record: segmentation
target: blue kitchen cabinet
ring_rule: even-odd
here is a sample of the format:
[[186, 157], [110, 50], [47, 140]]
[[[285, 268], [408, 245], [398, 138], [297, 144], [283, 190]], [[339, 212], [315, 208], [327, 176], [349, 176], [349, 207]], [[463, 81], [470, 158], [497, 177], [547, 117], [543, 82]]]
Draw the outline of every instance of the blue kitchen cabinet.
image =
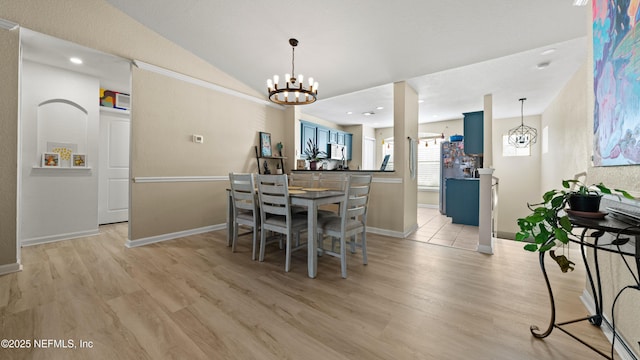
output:
[[347, 155], [347, 159], [345, 160], [352, 160], [352, 139], [353, 135], [350, 133], [345, 133], [344, 138], [344, 144], [346, 148]]
[[316, 133], [317, 127], [315, 124], [305, 122], [301, 122], [301, 158], [306, 159], [305, 150], [307, 148], [307, 144], [309, 140], [317, 141]]
[[466, 178], [462, 179], [450, 178], [446, 180], [446, 215], [452, 218], [452, 223], [459, 224], [478, 226], [479, 222], [479, 179], [475, 178]]
[[464, 152], [468, 155], [479, 155], [483, 154], [483, 141], [484, 135], [483, 126], [484, 120], [483, 111], [463, 113], [464, 117], [463, 124], [464, 130]]
[[326, 128], [318, 126], [316, 134], [317, 138], [317, 146], [319, 150], [328, 154], [329, 152], [330, 134], [330, 130]]

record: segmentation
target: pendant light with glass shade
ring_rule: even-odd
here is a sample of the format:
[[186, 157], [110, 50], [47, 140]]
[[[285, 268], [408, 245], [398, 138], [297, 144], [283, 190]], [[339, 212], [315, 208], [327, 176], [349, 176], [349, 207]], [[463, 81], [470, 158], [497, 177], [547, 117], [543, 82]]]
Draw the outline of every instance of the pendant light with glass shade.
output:
[[535, 128], [525, 125], [523, 121], [524, 118], [523, 111], [524, 102], [527, 98], [520, 98], [519, 100], [521, 103], [521, 125], [508, 131], [508, 143], [513, 146], [517, 148], [524, 148], [536, 143], [537, 139], [537, 131]]

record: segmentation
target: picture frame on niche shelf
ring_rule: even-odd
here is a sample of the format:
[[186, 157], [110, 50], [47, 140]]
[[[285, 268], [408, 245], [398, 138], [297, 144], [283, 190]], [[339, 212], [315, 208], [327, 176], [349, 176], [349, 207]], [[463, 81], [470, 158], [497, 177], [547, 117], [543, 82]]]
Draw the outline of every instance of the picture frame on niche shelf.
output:
[[78, 145], [74, 143], [47, 142], [47, 152], [57, 153], [61, 156], [59, 156], [60, 167], [71, 167], [71, 154], [78, 152]]
[[274, 154], [272, 152], [271, 141], [271, 133], [261, 132], [259, 134], [261, 156], [264, 157], [270, 157]]
[[86, 168], [87, 166], [87, 159], [86, 154], [78, 153], [72, 153], [71, 156], [71, 167], [74, 168]]
[[60, 155], [59, 153], [51, 152], [45, 152], [42, 154], [41, 167], [46, 168], [56, 167], [60, 167]]

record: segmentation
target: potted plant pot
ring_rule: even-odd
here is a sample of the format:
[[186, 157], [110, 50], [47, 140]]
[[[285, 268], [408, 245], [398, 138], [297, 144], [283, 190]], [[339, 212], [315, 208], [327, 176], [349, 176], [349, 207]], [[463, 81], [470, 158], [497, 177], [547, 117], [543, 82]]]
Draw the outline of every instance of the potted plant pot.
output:
[[600, 202], [603, 195], [593, 194], [578, 194], [574, 193], [569, 196], [568, 201], [570, 209], [575, 211], [588, 212], [598, 212], [600, 208]]
[[311, 161], [310, 160], [309, 165], [310, 170], [317, 170], [317, 161]]

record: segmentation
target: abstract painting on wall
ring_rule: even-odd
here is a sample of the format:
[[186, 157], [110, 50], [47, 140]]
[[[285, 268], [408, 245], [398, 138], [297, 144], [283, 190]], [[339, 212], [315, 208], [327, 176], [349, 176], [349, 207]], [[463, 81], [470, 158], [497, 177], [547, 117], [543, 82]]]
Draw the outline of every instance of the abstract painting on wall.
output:
[[593, 28], [594, 86], [595, 101], [594, 110], [594, 166], [634, 165], [640, 163], [640, 80], [640, 52], [636, 52], [640, 47], [640, 31], [637, 27], [640, 19], [640, 1], [608, 0], [593, 0]]

